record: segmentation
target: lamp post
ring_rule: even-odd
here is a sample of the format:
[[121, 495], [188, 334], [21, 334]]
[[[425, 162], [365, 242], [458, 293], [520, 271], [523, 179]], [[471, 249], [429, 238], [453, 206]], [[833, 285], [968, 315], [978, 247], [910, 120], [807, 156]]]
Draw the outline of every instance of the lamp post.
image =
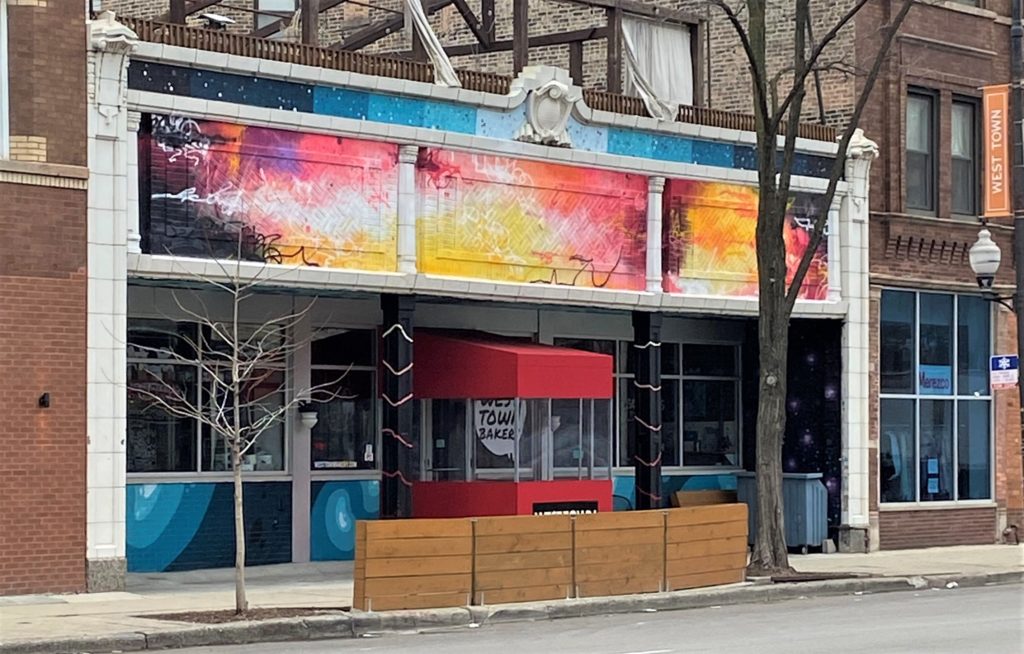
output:
[[[1001, 262], [1001, 252], [999, 246], [992, 240], [990, 231], [984, 227], [979, 232], [978, 239], [969, 250], [969, 261], [982, 295], [987, 300], [998, 303], [1017, 315], [1017, 345], [1018, 355], [1024, 353], [1024, 330], [1019, 322], [1024, 315], [1021, 305], [1024, 296], [1021, 292], [1024, 275], [1024, 262], [1018, 256], [1015, 266], [1017, 292], [1009, 296], [1002, 296], [994, 289], [994, 280]], [[1024, 385], [1018, 381], [1019, 403], [1019, 412], [1021, 420], [1021, 448], [1022, 466], [1024, 466]], [[1018, 215], [1015, 219], [1014, 240], [1014, 250], [1020, 253], [1024, 242], [1024, 228]]]

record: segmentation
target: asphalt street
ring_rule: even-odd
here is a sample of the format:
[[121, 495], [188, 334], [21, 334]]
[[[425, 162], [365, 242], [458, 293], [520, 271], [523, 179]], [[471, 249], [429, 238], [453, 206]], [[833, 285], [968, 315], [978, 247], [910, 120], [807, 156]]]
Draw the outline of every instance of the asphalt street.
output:
[[669, 654], [687, 652], [724, 652], [797, 654], [829, 652], [912, 653], [1024, 653], [1024, 585], [1008, 585], [968, 589], [932, 590], [871, 595], [800, 599], [779, 603], [718, 607], [696, 610], [623, 615], [508, 624], [417, 633], [373, 635], [356, 639], [181, 650], [193, 654], [275, 654], [283, 652], [387, 654], [401, 652], [432, 654], [528, 653], [553, 652], [569, 654]]

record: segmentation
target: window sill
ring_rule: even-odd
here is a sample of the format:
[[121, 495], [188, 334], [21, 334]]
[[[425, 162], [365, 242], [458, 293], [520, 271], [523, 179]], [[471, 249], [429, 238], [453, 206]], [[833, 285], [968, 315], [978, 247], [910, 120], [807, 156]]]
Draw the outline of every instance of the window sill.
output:
[[918, 502], [882, 503], [879, 506], [879, 512], [895, 512], [941, 510], [970, 509], [981, 509], [996, 508], [997, 504], [992, 500], [966, 500], [962, 501]]
[[[205, 472], [201, 473], [195, 472], [155, 473], [127, 473], [126, 484], [186, 483], [229, 483], [234, 481], [231, 473], [217, 472]], [[283, 472], [260, 471], [247, 471], [243, 476], [243, 482], [264, 481], [291, 481], [291, 473]]]
[[36, 162], [30, 162], [6, 159], [0, 159], [0, 183], [7, 183], [70, 189], [75, 190], [87, 190], [89, 172], [88, 167]]

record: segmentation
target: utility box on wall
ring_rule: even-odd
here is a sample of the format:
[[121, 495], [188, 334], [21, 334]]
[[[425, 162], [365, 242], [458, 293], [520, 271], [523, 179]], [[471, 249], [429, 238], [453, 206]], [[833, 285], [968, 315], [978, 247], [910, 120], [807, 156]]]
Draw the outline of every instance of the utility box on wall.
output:
[[[819, 547], [828, 536], [827, 512], [828, 498], [827, 490], [821, 481], [823, 473], [784, 473], [783, 478], [783, 503], [785, 539], [788, 547]], [[756, 477], [753, 472], [742, 472], [737, 474], [737, 497], [739, 502], [746, 503], [748, 507], [748, 533], [750, 542], [754, 542], [757, 526], [757, 500]]]

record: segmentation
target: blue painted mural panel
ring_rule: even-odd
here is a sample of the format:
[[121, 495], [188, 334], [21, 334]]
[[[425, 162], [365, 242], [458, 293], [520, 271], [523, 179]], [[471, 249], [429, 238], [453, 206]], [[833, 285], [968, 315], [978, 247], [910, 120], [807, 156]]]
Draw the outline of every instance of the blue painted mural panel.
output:
[[[455, 132], [508, 140], [514, 139], [525, 120], [525, 107], [521, 105], [506, 111], [416, 97], [293, 82], [135, 60], [129, 67], [129, 89], [231, 102], [247, 105], [315, 113], [353, 119]], [[752, 147], [647, 131], [584, 124], [572, 117], [567, 126], [574, 149], [657, 160], [752, 170], [756, 168], [756, 157]], [[794, 174], [827, 178], [831, 163], [831, 158], [802, 154], [796, 154]]]
[[310, 553], [313, 561], [338, 560], [350, 560], [354, 558], [355, 548], [355, 524], [357, 520], [377, 519], [379, 515], [379, 481], [373, 480], [335, 481], [313, 482], [311, 486]]
[[[234, 528], [232, 483], [186, 483], [128, 484], [126, 496], [126, 535], [128, 571], [133, 572], [156, 572], [233, 566], [234, 562]], [[247, 482], [244, 486], [244, 512], [247, 543], [246, 559], [248, 566], [291, 561], [291, 482]]]

